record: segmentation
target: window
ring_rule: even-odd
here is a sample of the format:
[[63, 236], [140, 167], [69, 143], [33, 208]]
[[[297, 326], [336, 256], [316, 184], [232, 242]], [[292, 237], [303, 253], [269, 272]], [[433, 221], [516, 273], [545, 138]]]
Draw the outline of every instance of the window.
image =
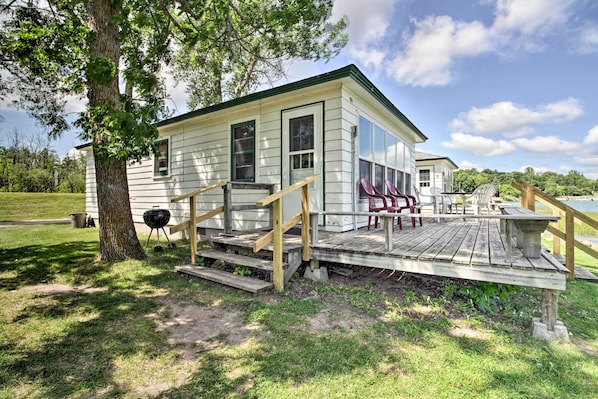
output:
[[395, 177], [396, 173], [395, 169], [391, 168], [387, 168], [386, 180], [387, 180], [391, 182], [396, 185]]
[[[386, 189], [385, 179], [396, 183], [397, 187], [401, 191], [407, 188], [406, 185], [405, 172], [411, 169], [411, 156], [410, 149], [394, 134], [375, 124], [364, 117], [360, 115], [359, 120], [359, 177], [367, 178], [380, 191], [384, 193]], [[366, 198], [365, 193], [360, 188], [360, 198]]]
[[[360, 178], [365, 178], [371, 182], [371, 167], [372, 163], [368, 161], [360, 159], [359, 162], [359, 173]], [[360, 189], [359, 194], [360, 192], [360, 198], [367, 198], [367, 196], [361, 184], [359, 184]]]
[[409, 186], [405, 186], [405, 173], [401, 171], [397, 172], [396, 182], [396, 186], [401, 193], [409, 193], [410, 190], [406, 189]]
[[385, 191], [385, 182], [384, 184], [385, 176], [385, 167], [382, 165], [376, 164], [375, 167], [375, 181], [373, 182], [377, 190], [384, 194]]
[[231, 181], [247, 181], [251, 182], [255, 181], [255, 121], [248, 121], [231, 126], [232, 145], [231, 160]]
[[431, 185], [431, 173], [429, 169], [423, 169], [419, 171], [419, 184], [420, 188], [423, 187], [430, 187]]
[[155, 142], [156, 152], [154, 158], [154, 177], [165, 177], [169, 176], [170, 170], [170, 166], [169, 139], [165, 138]]

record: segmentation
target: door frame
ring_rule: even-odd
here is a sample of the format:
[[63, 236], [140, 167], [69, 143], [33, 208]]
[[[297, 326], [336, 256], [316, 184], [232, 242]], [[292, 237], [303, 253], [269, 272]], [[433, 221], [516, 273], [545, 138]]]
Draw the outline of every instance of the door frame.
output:
[[[281, 188], [287, 188], [290, 184], [289, 138], [289, 131], [288, 120], [294, 118], [309, 115], [314, 115], [314, 174], [321, 174], [321, 177], [313, 182], [313, 187], [310, 187], [310, 209], [315, 209], [324, 210], [324, 189], [325, 185], [324, 178], [324, 156], [325, 142], [324, 100], [312, 103], [306, 104], [281, 110], [281, 181]], [[284, 201], [300, 198], [300, 192], [298, 191], [293, 195], [287, 196], [283, 202], [283, 219], [288, 219], [291, 215], [287, 206], [284, 205]], [[316, 194], [314, 197], [314, 190]]]

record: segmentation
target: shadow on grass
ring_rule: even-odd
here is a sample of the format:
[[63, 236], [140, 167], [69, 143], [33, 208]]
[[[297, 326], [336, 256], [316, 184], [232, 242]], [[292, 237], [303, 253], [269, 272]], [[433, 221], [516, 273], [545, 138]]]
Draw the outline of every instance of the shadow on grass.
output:
[[0, 375], [0, 385], [14, 387], [15, 381], [38, 384], [32, 397], [49, 398], [79, 397], [88, 393], [118, 395], [120, 388], [113, 378], [118, 359], [142, 353], [149, 358], [157, 356], [165, 349], [166, 341], [164, 334], [156, 331], [154, 320], [143, 317], [157, 307], [153, 300], [122, 292], [109, 291], [100, 293], [67, 295], [26, 307], [10, 322], [24, 325], [29, 322], [33, 325], [41, 324], [47, 331], [41, 331], [39, 337], [32, 337], [33, 341], [20, 346], [17, 339], [1, 349], [4, 358]]
[[24, 286], [54, 281], [58, 275], [86, 276], [95, 273], [94, 263], [98, 252], [98, 242], [75, 241], [49, 245], [32, 245], [9, 249], [0, 249], [0, 270], [5, 276], [0, 278], [0, 289], [16, 289]]

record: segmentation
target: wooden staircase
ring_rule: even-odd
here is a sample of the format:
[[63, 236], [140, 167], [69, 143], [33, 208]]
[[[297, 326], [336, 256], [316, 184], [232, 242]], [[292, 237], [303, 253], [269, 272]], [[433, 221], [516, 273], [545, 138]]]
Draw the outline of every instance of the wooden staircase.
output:
[[[204, 266], [185, 265], [177, 267], [176, 271], [182, 274], [197, 277], [254, 293], [262, 291], [273, 287], [272, 277], [273, 269], [273, 245], [271, 244], [256, 253], [252, 252], [255, 241], [263, 235], [259, 233], [245, 233], [234, 235], [221, 235], [210, 238], [212, 248], [197, 251], [197, 256], [203, 258]], [[283, 260], [284, 282], [287, 283], [302, 263], [302, 246], [300, 237], [291, 235], [285, 235], [283, 246]], [[229, 269], [233, 267], [245, 267], [253, 270], [252, 277], [239, 275], [223, 269]], [[223, 265], [225, 268], [215, 268], [216, 265]]]

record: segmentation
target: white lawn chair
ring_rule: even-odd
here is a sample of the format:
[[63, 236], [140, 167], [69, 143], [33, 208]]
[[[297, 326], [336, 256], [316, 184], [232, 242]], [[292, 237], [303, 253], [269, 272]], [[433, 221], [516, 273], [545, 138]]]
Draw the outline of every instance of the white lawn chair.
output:
[[484, 208], [490, 213], [495, 205], [494, 199], [493, 199], [496, 193], [496, 189], [494, 185], [490, 184], [483, 184], [475, 189], [469, 198], [471, 202], [473, 209], [473, 213], [477, 215], [481, 213]]
[[430, 187], [430, 195], [434, 198], [437, 203], [438, 209], [441, 211], [439, 212], [445, 214], [448, 213], [452, 213], [452, 199], [447, 195], [442, 193], [440, 189], [436, 187]]

